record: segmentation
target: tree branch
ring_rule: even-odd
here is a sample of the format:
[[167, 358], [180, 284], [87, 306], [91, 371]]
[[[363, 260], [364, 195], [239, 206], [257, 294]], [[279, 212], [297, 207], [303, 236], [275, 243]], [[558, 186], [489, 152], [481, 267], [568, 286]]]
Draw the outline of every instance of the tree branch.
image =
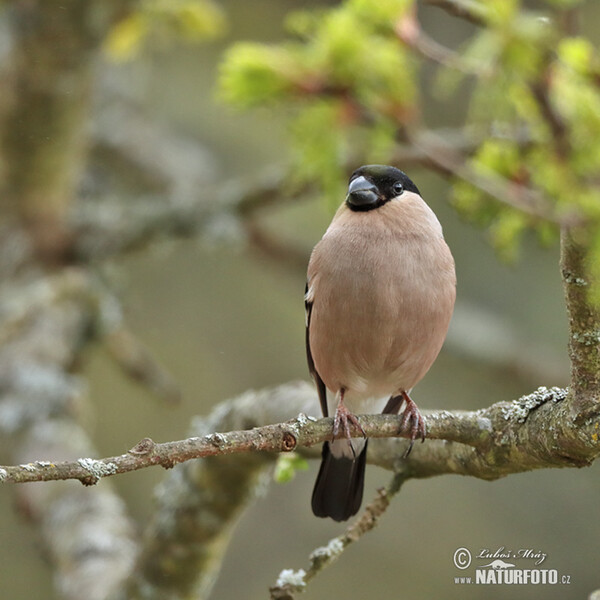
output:
[[[207, 589], [211, 584], [233, 522], [260, 484], [262, 471], [274, 462], [276, 450], [296, 448], [307, 456], [317, 457], [320, 451], [316, 447], [301, 448], [300, 444], [315, 444], [331, 437], [331, 419], [312, 420], [304, 416], [285, 422], [293, 414], [318, 412], [316, 394], [312, 385], [301, 382], [258, 392], [250, 392], [218, 406], [209, 417], [195, 421], [190, 439], [159, 445], [149, 441], [140, 443], [127, 454], [99, 461], [85, 460], [59, 465], [36, 464], [7, 468], [0, 472], [6, 482], [69, 475], [69, 467], [74, 477], [88, 484], [116, 472], [156, 464], [171, 466], [180, 459], [188, 461], [172, 470], [159, 491], [156, 514], [146, 533], [139, 564], [129, 584], [129, 597], [185, 597], [198, 588]], [[478, 411], [445, 411], [425, 412], [429, 439], [423, 444], [416, 444], [408, 459], [402, 459], [407, 441], [399, 439], [372, 439], [368, 461], [398, 473], [403, 478], [420, 478], [449, 473], [468, 475], [491, 480], [513, 473], [541, 468], [587, 466], [600, 454], [597, 421], [576, 425], [565, 400], [566, 390], [542, 388], [514, 402], [502, 402]], [[360, 416], [360, 421], [369, 436], [397, 436], [399, 422], [396, 416]], [[196, 456], [213, 457], [203, 460], [186, 460]], [[150, 596], [142, 590], [154, 590]], [[213, 433], [229, 430], [227, 434]]]
[[[140, 201], [125, 204], [115, 199], [113, 190], [97, 190], [93, 181], [89, 182], [83, 198], [72, 210], [71, 219], [75, 240], [75, 253], [79, 261], [98, 260], [125, 253], [165, 236], [186, 237], [209, 231], [209, 235], [214, 236], [214, 231], [233, 232], [238, 237], [241, 230], [239, 219], [246, 222], [262, 208], [276, 203], [280, 204], [308, 196], [311, 186], [288, 187], [286, 170], [282, 167], [269, 167], [255, 177], [231, 181], [224, 185], [215, 185], [210, 176], [216, 169], [204, 148], [197, 141], [174, 133], [147, 119], [124, 100], [113, 100], [100, 110], [94, 132], [95, 154], [102, 156], [108, 151], [122, 163], [120, 171], [139, 170], [138, 179], [146, 183], [145, 189], [136, 191]], [[391, 161], [406, 168], [415, 165], [433, 169], [452, 176], [454, 164], [441, 167], [439, 155], [433, 156], [432, 146], [406, 145], [395, 148]], [[481, 135], [466, 135], [462, 129], [443, 128], [429, 133], [435, 136], [436, 146], [443, 146], [462, 162], [482, 143]], [[348, 159], [348, 169], [352, 171], [359, 157]], [[252, 242], [257, 232], [251, 229], [249, 233]]]
[[399, 492], [404, 481], [404, 477], [396, 474], [386, 488], [378, 488], [376, 497], [366, 506], [360, 516], [350, 525], [342, 535], [331, 539], [327, 545], [315, 549], [309, 556], [310, 565], [307, 571], [303, 569], [296, 571], [289, 569], [282, 571], [279, 576], [276, 585], [270, 588], [271, 600], [293, 600], [295, 594], [304, 592], [307, 584], [324, 569], [337, 560], [348, 546], [359, 540], [367, 533], [374, 528], [389, 506], [394, 496]]
[[[561, 270], [567, 310], [569, 318], [569, 355], [571, 367], [571, 381], [572, 393], [570, 399], [571, 414], [578, 424], [584, 425], [597, 421], [600, 411], [600, 309], [589, 296], [591, 284], [598, 285], [589, 275], [589, 249], [585, 243], [593, 232], [582, 230], [571, 230], [563, 229], [561, 233]], [[582, 435], [586, 435], [585, 426]]]
[[[189, 461], [172, 469], [158, 489], [156, 496], [156, 509], [143, 539], [139, 563], [122, 598], [129, 600], [140, 598], [147, 599], [207, 597], [214, 582], [235, 523], [241, 511], [264, 485], [263, 472], [274, 463], [276, 453], [250, 452]], [[204, 437], [216, 431], [248, 429], [259, 425], [284, 421], [295, 414], [317, 411], [314, 389], [306, 383], [290, 384], [259, 392], [248, 392], [233, 400], [220, 403], [207, 417], [194, 419], [191, 428], [191, 436]]]
[[[561, 406], [568, 393], [562, 388], [542, 388], [511, 403], [502, 402], [477, 411], [433, 411], [424, 413], [429, 443], [423, 446], [417, 445], [408, 460], [399, 463], [400, 446], [394, 458], [376, 451], [371, 453], [370, 461], [393, 470], [402, 464], [402, 470], [414, 477], [425, 477], [441, 473], [467, 474], [484, 479], [493, 479], [512, 473], [547, 467], [582, 466], [589, 464], [600, 454], [600, 446], [593, 436], [595, 425], [590, 426], [590, 439], [582, 443], [586, 433], [577, 432]], [[81, 458], [70, 462], [37, 461], [24, 465], [0, 467], [0, 479], [6, 483], [76, 479], [87, 485], [93, 485], [105, 477], [158, 465], [169, 468], [176, 464], [199, 458], [260, 451], [278, 452], [313, 446], [330, 439], [333, 422], [331, 418], [315, 419], [302, 414], [292, 420], [272, 425], [264, 425], [251, 414], [244, 414], [247, 430], [214, 433], [172, 442], [156, 443], [146, 437], [125, 454], [102, 459]], [[368, 438], [407, 437], [408, 433], [400, 430], [401, 417], [386, 415], [360, 415], [359, 420]], [[315, 413], [314, 392], [309, 384], [293, 384], [295, 402], [311, 403]], [[290, 411], [295, 404], [283, 396], [288, 385], [262, 394], [283, 398]], [[267, 405], [259, 412], [272, 421]], [[433, 440], [445, 441], [444, 445], [432, 444]], [[354, 430], [351, 435], [359, 437], [363, 434]], [[248, 405], [245, 395], [242, 405]], [[470, 457], [467, 465], [462, 459]]]
[[412, 143], [426, 155], [430, 162], [431, 167], [447, 176], [464, 180], [501, 203], [516, 209], [530, 216], [568, 228], [580, 225], [585, 221], [577, 211], [557, 211], [550, 200], [537, 190], [505, 179], [499, 176], [490, 174], [482, 175], [473, 170], [465, 161], [465, 157], [458, 153], [432, 132], [424, 131], [411, 134]]
[[[176, 464], [199, 458], [258, 451], [279, 452], [293, 451], [299, 447], [309, 447], [331, 439], [333, 418], [316, 419], [302, 414], [289, 421], [272, 425], [257, 426], [250, 430], [232, 431], [225, 433], [211, 433], [203, 437], [192, 437], [172, 442], [156, 443], [149, 438], [144, 438], [125, 454], [101, 459], [81, 458], [75, 461], [52, 462], [47, 460], [36, 461], [21, 465], [0, 467], [0, 483], [21, 483], [75, 479], [86, 485], [94, 485], [105, 477], [129, 472], [157, 465], [170, 469]], [[472, 445], [481, 437], [480, 423], [473, 413], [442, 412], [430, 414], [428, 420], [428, 436], [432, 439], [444, 439]], [[408, 437], [411, 433], [400, 431], [401, 416], [392, 415], [361, 415], [359, 420], [366, 436], [371, 438], [392, 437]], [[358, 437], [364, 435], [356, 429], [351, 435]]]
[[40, 261], [61, 264], [69, 254], [71, 239], [66, 220], [85, 157], [87, 130], [85, 124], [90, 104], [93, 66], [98, 55], [102, 39], [116, 18], [131, 7], [133, 0], [104, 2], [102, 11], [96, 11], [93, 4], [69, 1], [60, 3], [53, 0], [34, 0], [30, 2], [13, 2], [3, 16], [10, 19], [12, 41], [9, 58], [1, 72], [3, 94], [0, 103], [0, 145], [2, 149], [2, 176], [0, 186], [4, 212], [19, 216], [22, 223], [28, 227]]
[[[81, 300], [82, 278], [78, 270], [63, 270], [54, 276], [37, 277], [33, 268], [20, 279], [14, 278], [0, 290], [0, 438], [3, 451], [16, 462], [26, 464], [39, 457], [52, 456], [57, 460], [70, 461], [96, 452], [79, 421], [87, 400], [82, 380], [70, 373], [73, 363], [89, 333], [91, 316], [86, 302]], [[23, 513], [38, 525], [47, 555], [54, 565], [57, 588], [65, 600], [106, 600], [114, 590], [119, 588], [133, 566], [137, 550], [132, 526], [124, 505], [109, 482], [105, 482], [92, 493], [73, 482], [38, 486], [20, 486], [14, 490]], [[11, 237], [0, 238], [0, 263], [9, 260]]]
[[424, 32], [418, 20], [415, 6], [415, 9], [407, 14], [397, 22], [394, 28], [397, 36], [414, 51], [429, 60], [444, 67], [470, 75], [481, 77], [489, 76], [492, 70], [488, 65], [463, 55], [441, 44]]
[[566, 161], [571, 153], [571, 143], [569, 137], [569, 132], [564, 120], [558, 111], [550, 96], [550, 74], [547, 72], [543, 72], [537, 81], [531, 83], [530, 88], [539, 108], [541, 114], [548, 125], [552, 136], [552, 142], [555, 148], [556, 154], [561, 160]]
[[488, 8], [481, 3], [474, 0], [423, 0], [424, 4], [435, 6], [441, 8], [453, 16], [463, 19], [476, 25], [485, 25]]

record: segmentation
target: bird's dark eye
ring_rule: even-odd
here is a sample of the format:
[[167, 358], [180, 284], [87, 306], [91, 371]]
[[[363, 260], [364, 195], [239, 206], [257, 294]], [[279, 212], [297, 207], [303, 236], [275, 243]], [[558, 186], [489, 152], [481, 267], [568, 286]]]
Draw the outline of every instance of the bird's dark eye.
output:
[[404, 187], [402, 183], [401, 182], [397, 182], [393, 184], [392, 188], [395, 195], [399, 195], [404, 191]]

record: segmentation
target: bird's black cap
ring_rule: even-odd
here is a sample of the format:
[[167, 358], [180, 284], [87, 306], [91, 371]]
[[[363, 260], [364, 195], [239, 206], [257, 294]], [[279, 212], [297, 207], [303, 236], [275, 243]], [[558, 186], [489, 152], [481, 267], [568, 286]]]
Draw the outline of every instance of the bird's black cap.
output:
[[410, 191], [420, 195], [418, 188], [406, 174], [395, 167], [384, 165], [365, 165], [355, 170], [351, 176], [349, 182], [348, 194], [346, 198], [346, 204], [353, 211], [366, 211], [378, 208], [387, 202], [399, 196], [405, 191]]

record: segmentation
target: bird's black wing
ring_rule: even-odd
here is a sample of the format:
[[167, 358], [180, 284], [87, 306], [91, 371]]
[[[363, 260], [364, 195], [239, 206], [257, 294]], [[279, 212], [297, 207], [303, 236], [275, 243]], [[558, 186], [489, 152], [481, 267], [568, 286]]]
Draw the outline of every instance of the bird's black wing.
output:
[[309, 371], [315, 382], [317, 387], [320, 402], [323, 415], [326, 417], [328, 416], [327, 398], [326, 388], [325, 384], [316, 370], [310, 347], [310, 335], [309, 337], [312, 307], [312, 303], [308, 299], [308, 281], [305, 288], [305, 300], [306, 322], [306, 346], [307, 360]]

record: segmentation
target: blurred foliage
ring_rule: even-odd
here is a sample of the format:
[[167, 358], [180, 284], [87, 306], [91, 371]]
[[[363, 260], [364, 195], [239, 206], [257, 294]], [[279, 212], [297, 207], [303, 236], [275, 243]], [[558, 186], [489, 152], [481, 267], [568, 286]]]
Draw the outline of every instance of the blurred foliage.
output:
[[105, 41], [105, 50], [112, 59], [118, 61], [128, 60], [135, 57], [145, 45], [167, 44], [174, 40], [182, 40], [192, 42], [213, 39], [223, 33], [225, 26], [224, 14], [218, 5], [210, 0], [142, 0], [135, 11], [127, 14], [115, 24]]
[[275, 481], [279, 483], [286, 483], [294, 479], [297, 471], [304, 471], [308, 470], [308, 464], [307, 460], [298, 454], [293, 452], [289, 453], [281, 453], [277, 460], [273, 476]]
[[[476, 0], [465, 4], [479, 23], [455, 57], [456, 70], [441, 64], [435, 86], [446, 93], [467, 79], [471, 84], [465, 132], [482, 141], [468, 159], [471, 169], [481, 177], [500, 178], [535, 191], [559, 220], [568, 214], [579, 214], [594, 232], [590, 248], [598, 248], [596, 260], [589, 262], [592, 275], [600, 280], [600, 189], [600, 56], [593, 42], [573, 32], [574, 11], [590, 3], [583, 0], [544, 0], [533, 11], [522, 0]], [[333, 8], [293, 13], [288, 19], [289, 39], [274, 45], [247, 43], [234, 46], [226, 56], [221, 69], [220, 94], [229, 104], [243, 109], [277, 105], [289, 115], [293, 162], [291, 171], [297, 182], [317, 182], [335, 207], [342, 196], [347, 165], [363, 162], [393, 162], [393, 156], [406, 131], [425, 127], [420, 102], [422, 82], [418, 71], [423, 59], [414, 40], [420, 33], [415, 0], [349, 0]], [[557, 238], [557, 227], [544, 217], [525, 214], [491, 197], [467, 181], [455, 181], [452, 201], [462, 216], [489, 230], [491, 239], [502, 257], [511, 261], [518, 255], [519, 241], [528, 230], [534, 230], [542, 242], [549, 243]]]
[[394, 33], [394, 26], [412, 5], [411, 0], [351, 0], [335, 8], [293, 13], [288, 19], [286, 25], [292, 39], [276, 45], [245, 43], [234, 46], [227, 55], [222, 66], [220, 81], [220, 96], [232, 105], [243, 108], [277, 104], [290, 110], [295, 183], [309, 182], [317, 182], [336, 206], [342, 194], [345, 175], [344, 165], [356, 155], [356, 149], [383, 160], [394, 145], [398, 120], [408, 119], [417, 103], [416, 63], [410, 52]]

